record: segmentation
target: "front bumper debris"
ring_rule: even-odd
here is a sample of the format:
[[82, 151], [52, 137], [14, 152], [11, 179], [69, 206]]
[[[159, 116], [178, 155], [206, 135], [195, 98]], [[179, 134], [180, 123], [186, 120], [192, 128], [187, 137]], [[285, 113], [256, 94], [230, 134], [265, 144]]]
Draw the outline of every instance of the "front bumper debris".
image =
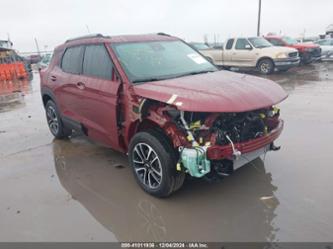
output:
[[[234, 146], [236, 150], [241, 152], [242, 155], [248, 153], [256, 151], [270, 145], [272, 143], [278, 138], [281, 133], [283, 129], [284, 123], [281, 119], [277, 127], [268, 134], [259, 138], [254, 139], [246, 142], [238, 143], [234, 143]], [[234, 152], [231, 144], [230, 144], [222, 146], [220, 145], [216, 145], [210, 146], [207, 150], [207, 158], [210, 160], [216, 160], [229, 159], [233, 160], [233, 152]]]

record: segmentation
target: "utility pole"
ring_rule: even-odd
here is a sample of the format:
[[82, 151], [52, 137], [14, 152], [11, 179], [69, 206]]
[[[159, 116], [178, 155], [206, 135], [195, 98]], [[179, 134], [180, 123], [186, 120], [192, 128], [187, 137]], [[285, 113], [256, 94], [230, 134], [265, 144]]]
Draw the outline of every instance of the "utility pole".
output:
[[40, 55], [40, 51], [39, 46], [37, 39], [38, 38], [33, 39], [35, 40], [36, 47], [38, 55]]
[[88, 25], [87, 24], [85, 25], [88, 32], [89, 35], [91, 33]]
[[260, 36], [260, 29], [261, 15], [261, 0], [259, 0], [259, 4], [258, 17], [257, 33], [257, 36]]

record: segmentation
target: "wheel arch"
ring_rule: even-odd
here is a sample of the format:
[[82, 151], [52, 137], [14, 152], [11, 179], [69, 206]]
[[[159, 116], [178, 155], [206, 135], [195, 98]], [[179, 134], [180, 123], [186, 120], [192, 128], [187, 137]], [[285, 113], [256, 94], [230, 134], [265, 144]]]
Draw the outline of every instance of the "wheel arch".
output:
[[51, 90], [50, 90], [47, 88], [42, 88], [41, 91], [42, 99], [44, 107], [45, 107], [48, 101], [51, 100], [57, 105], [55, 96], [54, 95]]
[[261, 62], [261, 61], [266, 59], [271, 61], [275, 67], [275, 65], [274, 61], [271, 57], [267, 56], [263, 56], [261, 57], [257, 60], [256, 67], [258, 67], [260, 62]]

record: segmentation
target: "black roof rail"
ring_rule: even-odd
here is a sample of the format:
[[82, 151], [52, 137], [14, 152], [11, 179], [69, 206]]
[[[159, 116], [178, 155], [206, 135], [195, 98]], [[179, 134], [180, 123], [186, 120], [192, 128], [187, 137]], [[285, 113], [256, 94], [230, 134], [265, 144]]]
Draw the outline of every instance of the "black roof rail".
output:
[[77, 40], [92, 38], [108, 38], [108, 36], [105, 36], [99, 33], [97, 34], [91, 34], [83, 36], [73, 38], [66, 40], [65, 44], [66, 43]]
[[167, 34], [163, 32], [158, 32], [157, 35], [168, 36], [170, 37], [172, 35]]

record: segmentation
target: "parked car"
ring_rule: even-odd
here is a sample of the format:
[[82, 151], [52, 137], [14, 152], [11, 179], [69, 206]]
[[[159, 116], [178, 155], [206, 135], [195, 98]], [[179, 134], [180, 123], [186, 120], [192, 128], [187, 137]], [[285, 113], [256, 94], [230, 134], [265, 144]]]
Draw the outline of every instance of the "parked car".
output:
[[50, 64], [47, 68], [40, 71], [42, 98], [50, 131], [58, 139], [70, 136], [73, 130], [79, 131], [91, 138], [116, 150], [128, 154], [130, 166], [138, 183], [146, 192], [159, 197], [164, 197], [179, 189], [182, 185], [186, 174], [199, 178], [211, 178], [230, 175], [233, 171], [270, 150], [279, 149], [273, 143], [284, 129], [279, 110], [275, 106], [288, 96], [278, 84], [266, 79], [225, 71], [220, 71], [189, 45], [178, 38], [163, 34], [106, 37], [101, 35], [83, 37], [69, 40], [56, 48]]
[[25, 56], [25, 60], [29, 62], [29, 64], [35, 64], [39, 63], [42, 59], [42, 56], [37, 54], [32, 54], [34, 55]]
[[321, 59], [321, 51], [320, 47], [316, 44], [309, 42], [311, 43], [300, 43], [296, 40], [290, 37], [286, 36], [266, 36], [265, 38], [271, 43], [276, 46], [281, 47], [288, 47], [297, 49], [299, 52], [301, 63], [305, 64], [309, 64], [315, 61], [317, 61]]
[[45, 53], [47, 54], [43, 55], [41, 60], [38, 65], [39, 69], [46, 68], [49, 64], [51, 60], [52, 56], [52, 53]]
[[316, 42], [315, 43], [319, 45], [321, 47], [322, 53], [322, 60], [327, 61], [332, 61], [333, 59], [333, 39], [331, 38], [327, 38], [329, 39], [323, 39]]
[[263, 74], [271, 74], [276, 69], [282, 71], [286, 71], [291, 68], [299, 65], [300, 59], [297, 50], [289, 48], [281, 48], [275, 47], [262, 37], [250, 37], [248, 38], [232, 38], [227, 40], [223, 49], [217, 49], [211, 48], [203, 49], [199, 49], [201, 53], [205, 55], [208, 60], [212, 61], [215, 65], [224, 67], [225, 68], [235, 67], [252, 68], [256, 68]]

